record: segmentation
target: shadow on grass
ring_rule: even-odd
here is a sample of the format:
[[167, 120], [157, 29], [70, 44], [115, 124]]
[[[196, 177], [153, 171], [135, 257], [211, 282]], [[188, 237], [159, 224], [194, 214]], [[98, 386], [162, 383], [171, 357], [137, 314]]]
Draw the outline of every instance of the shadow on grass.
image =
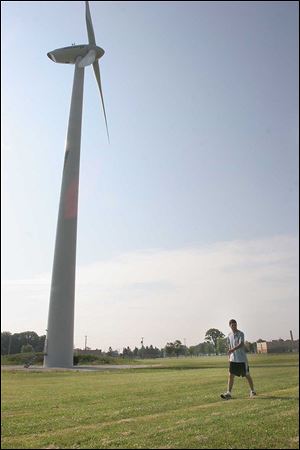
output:
[[[194, 370], [205, 369], [228, 369], [228, 362], [223, 362], [225, 363], [213, 364], [215, 363], [203, 365], [183, 365], [185, 364], [180, 365], [180, 363], [177, 365], [168, 365], [160, 364], [147, 367], [153, 369], [158, 370], [191, 370], [196, 369]], [[285, 369], [283, 368], [299, 367], [298, 364], [274, 364], [270, 363], [262, 364], [258, 364], [252, 363], [250, 365], [250, 369], [263, 368], [269, 368], [271, 369], [276, 368], [280, 368]]]
[[212, 369], [228, 369], [228, 366], [226, 365], [220, 366], [212, 365], [209, 365], [205, 366], [156, 366], [148, 367], [155, 370], [172, 370], [176, 371], [183, 370], [193, 370]]
[[[256, 368], [278, 368], [295, 367], [299, 367], [299, 365], [297, 364], [272, 364], [272, 362], [264, 364], [256, 364], [252, 362], [251, 367]], [[249, 365], [250, 367], [250, 364]]]
[[259, 396], [255, 397], [255, 401], [260, 400], [294, 400], [299, 401], [299, 397], [295, 396], [293, 397], [291, 396], [287, 397], [271, 396], [267, 396], [263, 395], [265, 396]]

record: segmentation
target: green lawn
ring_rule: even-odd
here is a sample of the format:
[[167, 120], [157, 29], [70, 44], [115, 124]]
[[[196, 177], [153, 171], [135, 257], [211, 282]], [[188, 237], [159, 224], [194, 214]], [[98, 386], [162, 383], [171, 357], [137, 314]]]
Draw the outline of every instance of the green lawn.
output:
[[220, 393], [226, 390], [227, 374], [227, 357], [184, 358], [144, 361], [149, 364], [160, 363], [157, 368], [110, 370], [98, 372], [44, 372], [24, 371], [2, 372], [2, 448], [53, 448], [122, 448], [196, 448], [234, 448], [238, 449], [247, 448], [299, 448], [298, 433], [298, 354], [281, 355], [250, 355], [249, 360], [250, 369], [258, 394], [256, 399], [248, 399], [249, 389], [245, 379], [236, 379], [233, 392], [234, 400], [226, 401], [220, 399]]

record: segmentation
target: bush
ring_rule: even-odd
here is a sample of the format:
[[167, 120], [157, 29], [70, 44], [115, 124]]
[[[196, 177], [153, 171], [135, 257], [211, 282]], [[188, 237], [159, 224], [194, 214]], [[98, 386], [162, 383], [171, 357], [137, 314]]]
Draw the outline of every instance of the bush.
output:
[[1, 355], [1, 364], [4, 365], [23, 365], [33, 360], [33, 364], [38, 365], [43, 365], [44, 353], [40, 352], [38, 353], [23, 353], [8, 355]]
[[[24, 365], [29, 362], [35, 365], [43, 365], [44, 353], [42, 352], [21, 353], [9, 355], [1, 355], [1, 365]], [[90, 364], [91, 365], [98, 365], [113, 364], [115, 365], [120, 364], [124, 364], [124, 358], [118, 357], [112, 357], [104, 355], [83, 354], [73, 355], [73, 362], [74, 366]], [[141, 363], [141, 360], [136, 361], [134, 360], [130, 360], [131, 362], [134, 361], [137, 363]]]
[[82, 365], [89, 364], [94, 365], [115, 364], [113, 365], [120, 364], [124, 364], [124, 359], [122, 358], [113, 357], [104, 355], [82, 354], [79, 354], [75, 356], [78, 358], [78, 365]]
[[96, 362], [98, 357], [96, 355], [88, 354], [79, 354], [78, 356], [77, 354], [78, 362], [78, 363], [83, 364]]
[[34, 351], [33, 346], [29, 344], [25, 344], [27, 345], [23, 345], [21, 348], [21, 353], [33, 353]]

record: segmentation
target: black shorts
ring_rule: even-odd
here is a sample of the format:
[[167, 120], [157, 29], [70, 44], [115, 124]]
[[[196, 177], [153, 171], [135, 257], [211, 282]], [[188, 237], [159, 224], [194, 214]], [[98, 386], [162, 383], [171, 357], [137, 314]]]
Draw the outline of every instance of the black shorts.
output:
[[229, 372], [234, 375], [237, 376], [241, 377], [240, 376], [244, 377], [249, 374], [249, 367], [247, 363], [244, 363], [230, 362]]

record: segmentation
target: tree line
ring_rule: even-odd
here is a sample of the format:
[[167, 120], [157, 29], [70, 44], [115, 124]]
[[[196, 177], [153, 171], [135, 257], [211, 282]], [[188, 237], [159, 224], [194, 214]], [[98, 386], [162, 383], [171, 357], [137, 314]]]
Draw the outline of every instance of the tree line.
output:
[[43, 352], [44, 348], [45, 341], [46, 335], [39, 336], [36, 332], [32, 331], [27, 331], [19, 333], [13, 333], [6, 331], [1, 332], [1, 355], [14, 354], [26, 352]]
[[[140, 348], [136, 347], [132, 350], [129, 346], [123, 348], [123, 351], [114, 350], [110, 346], [107, 352], [98, 351], [100, 354], [113, 357], [121, 357], [133, 359], [138, 358], [159, 358], [164, 357], [195, 356], [217, 354], [225, 354], [227, 351], [227, 340], [224, 334], [219, 329], [211, 328], [205, 334], [204, 342], [188, 347], [179, 340], [172, 342], [167, 342], [163, 348], [142, 345]], [[31, 352], [43, 352], [46, 335], [39, 336], [35, 331], [27, 331], [13, 334], [7, 331], [1, 332], [1, 355], [24, 353]], [[256, 343], [245, 342], [246, 351], [251, 352], [256, 352]], [[92, 350], [87, 348], [85, 354]]]

